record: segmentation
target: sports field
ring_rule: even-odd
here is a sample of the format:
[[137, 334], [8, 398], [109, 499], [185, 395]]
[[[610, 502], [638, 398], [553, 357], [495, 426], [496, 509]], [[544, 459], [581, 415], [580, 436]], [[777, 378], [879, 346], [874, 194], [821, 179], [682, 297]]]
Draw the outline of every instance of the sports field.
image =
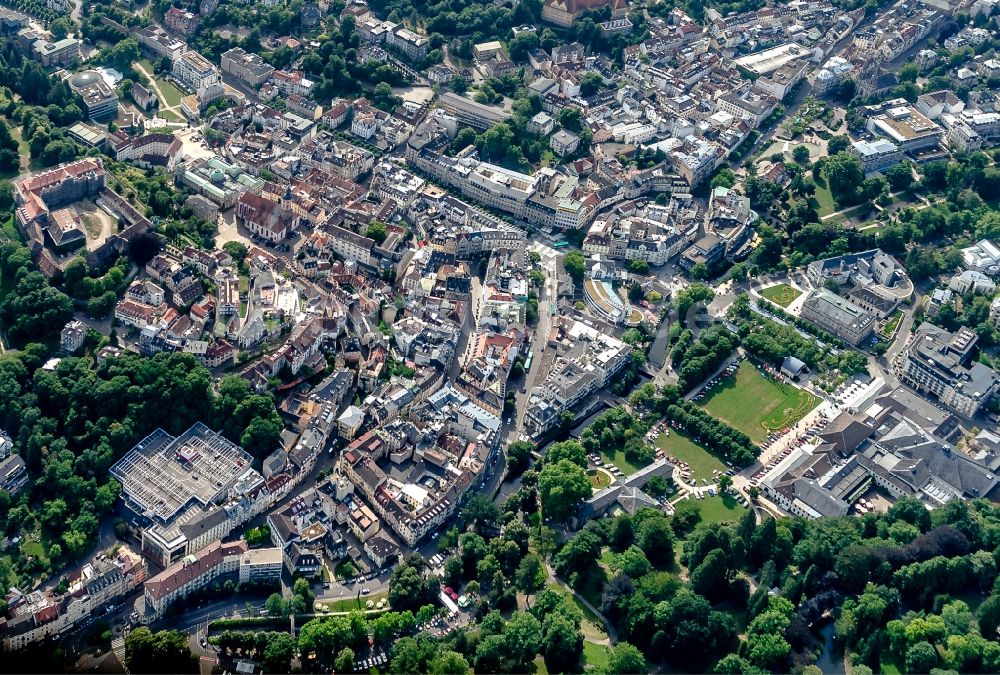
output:
[[780, 384], [766, 377], [751, 363], [744, 361], [734, 377], [722, 379], [699, 403], [710, 414], [747, 434], [755, 442], [763, 441], [770, 431], [782, 429], [798, 421], [819, 403], [819, 399], [808, 392], [788, 384]]
[[761, 290], [759, 295], [784, 308], [786, 308], [797, 298], [801, 295], [802, 292], [786, 284], [782, 283]]

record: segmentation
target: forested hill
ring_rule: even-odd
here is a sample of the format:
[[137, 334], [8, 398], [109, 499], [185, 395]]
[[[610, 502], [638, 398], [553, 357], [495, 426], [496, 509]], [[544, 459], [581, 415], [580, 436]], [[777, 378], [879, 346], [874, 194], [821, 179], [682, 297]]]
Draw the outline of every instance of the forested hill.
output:
[[0, 358], [0, 428], [7, 430], [26, 463], [31, 479], [30, 488], [12, 501], [6, 492], [0, 491], [0, 526], [8, 537], [19, 537], [19, 545], [10, 547], [0, 560], [0, 587], [21, 583], [31, 588], [33, 580], [59, 571], [67, 561], [79, 559], [93, 542], [102, 521], [112, 510], [121, 487], [109, 477], [108, 469], [138, 441], [159, 426], [176, 435], [198, 421], [205, 422], [245, 448], [258, 459], [277, 448], [282, 425], [271, 397], [252, 393], [246, 381], [238, 377], [226, 377], [215, 392], [209, 371], [188, 354], [160, 354], [150, 359], [131, 354], [108, 359], [96, 368], [91, 358], [63, 358], [54, 369], [44, 369], [45, 348], [37, 344]]

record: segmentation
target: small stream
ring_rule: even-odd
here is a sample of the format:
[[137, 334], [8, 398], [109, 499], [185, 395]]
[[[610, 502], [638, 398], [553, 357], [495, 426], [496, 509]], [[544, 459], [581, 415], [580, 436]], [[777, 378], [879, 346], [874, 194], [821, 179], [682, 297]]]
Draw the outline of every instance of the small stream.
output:
[[833, 639], [834, 633], [834, 622], [831, 621], [822, 628], [823, 642], [823, 649], [816, 664], [825, 675], [843, 675], [845, 672], [845, 667], [843, 655], [838, 653]]

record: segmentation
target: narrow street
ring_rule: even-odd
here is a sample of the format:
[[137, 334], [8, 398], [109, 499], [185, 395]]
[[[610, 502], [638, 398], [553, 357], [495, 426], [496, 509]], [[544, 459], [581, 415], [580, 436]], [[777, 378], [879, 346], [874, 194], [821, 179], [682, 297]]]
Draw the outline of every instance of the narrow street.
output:
[[538, 242], [533, 242], [528, 249], [541, 254], [541, 263], [546, 279], [539, 293], [538, 312], [538, 322], [534, 329], [530, 350], [533, 355], [531, 367], [524, 375], [524, 384], [520, 391], [515, 392], [516, 406], [516, 422], [514, 426], [517, 433], [523, 433], [523, 419], [532, 388], [544, 380], [551, 367], [552, 352], [544, 349], [553, 325], [552, 309], [557, 303], [557, 291], [556, 280], [558, 268], [557, 261], [559, 254], [556, 250]]

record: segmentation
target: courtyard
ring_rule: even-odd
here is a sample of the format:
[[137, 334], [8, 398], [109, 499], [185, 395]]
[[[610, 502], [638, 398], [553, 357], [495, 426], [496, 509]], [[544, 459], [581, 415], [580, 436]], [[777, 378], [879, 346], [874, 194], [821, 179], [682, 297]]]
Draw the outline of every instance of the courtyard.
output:
[[785, 283], [781, 283], [765, 288], [760, 291], [760, 295], [766, 299], [784, 308], [786, 308], [802, 294], [800, 291]]

